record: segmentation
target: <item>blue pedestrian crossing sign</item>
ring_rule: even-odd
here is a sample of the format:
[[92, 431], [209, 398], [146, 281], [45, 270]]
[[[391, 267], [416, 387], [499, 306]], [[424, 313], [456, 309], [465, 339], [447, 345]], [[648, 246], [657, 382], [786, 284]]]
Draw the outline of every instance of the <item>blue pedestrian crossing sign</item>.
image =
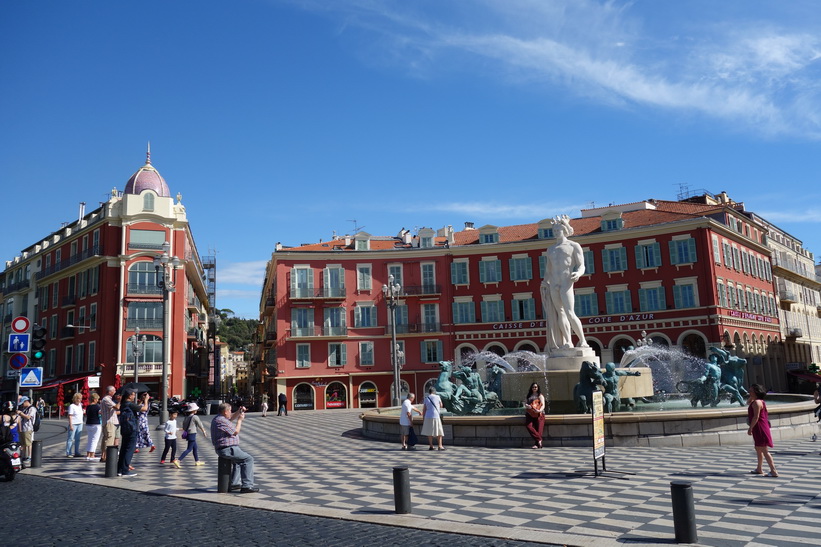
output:
[[28, 353], [30, 349], [30, 333], [13, 333], [9, 336], [8, 343], [8, 352], [13, 353]]
[[22, 369], [21, 368], [20, 379], [20, 387], [40, 387], [42, 384], [43, 367], [27, 367]]

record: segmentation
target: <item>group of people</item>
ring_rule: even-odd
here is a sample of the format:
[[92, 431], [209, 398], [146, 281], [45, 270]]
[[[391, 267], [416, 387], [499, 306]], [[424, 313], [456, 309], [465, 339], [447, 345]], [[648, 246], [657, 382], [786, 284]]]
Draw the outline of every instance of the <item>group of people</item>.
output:
[[[286, 416], [288, 415], [287, 406], [287, 398], [286, 394], [281, 392], [277, 397], [278, 407], [277, 416], [285, 415]], [[261, 397], [261, 403], [260, 408], [262, 417], [267, 417], [269, 397], [267, 393], [263, 393]]]
[[[413, 413], [423, 416], [423, 426], [420, 434], [428, 437], [429, 450], [433, 451], [437, 448], [441, 451], [446, 450], [443, 444], [444, 434], [444, 429], [441, 419], [441, 411], [443, 404], [434, 387], [430, 387], [423, 403], [423, 412], [414, 406], [415, 394], [410, 392], [403, 402], [400, 414], [400, 422], [402, 450], [415, 450], [413, 427]], [[434, 447], [434, 439], [436, 439], [438, 447]]]

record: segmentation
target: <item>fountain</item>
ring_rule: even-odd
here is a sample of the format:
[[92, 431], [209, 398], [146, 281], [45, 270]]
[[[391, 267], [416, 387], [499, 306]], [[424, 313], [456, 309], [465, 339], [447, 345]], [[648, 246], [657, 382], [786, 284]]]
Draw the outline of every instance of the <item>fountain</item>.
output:
[[[545, 446], [592, 446], [593, 423], [589, 413], [592, 392], [597, 388], [605, 391], [605, 437], [609, 446], [667, 446], [676, 447], [749, 443], [744, 403], [743, 370], [747, 362], [720, 348], [711, 348], [709, 360], [698, 359], [678, 350], [656, 345], [642, 332], [636, 348], [628, 348], [617, 369], [615, 363], [607, 363], [602, 374], [600, 360], [586, 342], [580, 320], [575, 314], [573, 284], [585, 273], [582, 247], [566, 238], [574, 232], [566, 215], [552, 220], [557, 242], [545, 252], [545, 276], [540, 289], [546, 322], [546, 350], [544, 355], [521, 351], [501, 356], [486, 351], [468, 357], [459, 365], [442, 361], [436, 387], [450, 415], [443, 415], [447, 442], [458, 445], [527, 446], [533, 444], [524, 425], [523, 400], [533, 382], [541, 384], [548, 404], [543, 437]], [[767, 397], [773, 440], [809, 437], [815, 432], [812, 397], [802, 395], [776, 394]], [[376, 410], [362, 415], [364, 436], [394, 441], [399, 439], [398, 410]], [[478, 362], [486, 362], [484, 381], [481, 377]], [[719, 407], [723, 394], [730, 398], [730, 404]], [[639, 412], [645, 403], [655, 411]]]

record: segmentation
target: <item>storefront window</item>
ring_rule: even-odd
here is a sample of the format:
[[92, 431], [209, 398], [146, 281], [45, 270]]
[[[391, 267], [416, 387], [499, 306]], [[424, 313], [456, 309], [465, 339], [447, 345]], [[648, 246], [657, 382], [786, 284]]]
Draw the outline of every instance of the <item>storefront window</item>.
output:
[[340, 382], [331, 382], [326, 388], [326, 408], [330, 409], [341, 408], [347, 408], [347, 391], [345, 385]]
[[310, 410], [314, 409], [314, 392], [312, 387], [307, 384], [299, 384], [294, 390], [294, 404], [293, 406], [294, 410]]
[[360, 385], [359, 392], [359, 406], [362, 408], [370, 408], [377, 407], [377, 397], [378, 393], [375, 384], [371, 382], [364, 382]]

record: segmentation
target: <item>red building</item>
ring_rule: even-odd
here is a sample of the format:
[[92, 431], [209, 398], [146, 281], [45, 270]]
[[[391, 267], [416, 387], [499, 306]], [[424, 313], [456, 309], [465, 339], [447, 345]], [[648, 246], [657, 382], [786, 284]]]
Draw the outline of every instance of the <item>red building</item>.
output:
[[[463, 231], [422, 229], [414, 236], [403, 230], [397, 237], [375, 237], [365, 234], [294, 248], [277, 248], [268, 266], [261, 308], [264, 337], [263, 357], [269, 368], [267, 392], [286, 392], [294, 409], [389, 406], [393, 379], [390, 358], [390, 321], [381, 288], [391, 274], [402, 287], [396, 322], [398, 345], [405, 359], [401, 374], [403, 389], [421, 393], [438, 374], [438, 360], [460, 361], [468, 354], [489, 350], [500, 355], [519, 350], [544, 352], [546, 332], [539, 289], [544, 269], [543, 252], [553, 243], [552, 222], [549, 218], [534, 224], [500, 227], [488, 225], [475, 229], [469, 223]], [[618, 362], [627, 347], [636, 344], [643, 330], [655, 342], [705, 358], [709, 346], [722, 346], [748, 359], [748, 378], [774, 386], [786, 376], [778, 350], [779, 334], [778, 314], [765, 229], [743, 213], [743, 206], [722, 195], [677, 202], [653, 200], [587, 210], [571, 222], [585, 257], [585, 273], [575, 286], [576, 312], [582, 319], [587, 340], [604, 362]]]
[[[139, 364], [138, 379], [159, 394], [164, 358], [164, 337], [170, 340], [169, 357], [169, 394], [184, 395], [193, 386], [206, 385], [209, 370], [205, 348], [208, 302], [204, 281], [205, 271], [192, 236], [181, 197], [173, 198], [165, 181], [151, 164], [149, 156], [145, 164], [127, 180], [124, 191], [112, 190], [108, 200], [87, 214], [82, 203], [78, 219], [23, 250], [20, 256], [8, 262], [1, 278], [4, 334], [9, 332], [9, 323], [14, 316], [25, 316], [48, 330], [48, 340], [44, 362], [44, 394], [55, 403], [58, 390], [65, 394], [135, 380], [135, 359]], [[169, 267], [168, 322], [164, 329], [163, 289], [157, 284], [164, 270], [154, 264], [165, 249]], [[13, 391], [13, 382], [6, 382], [3, 391]]]

